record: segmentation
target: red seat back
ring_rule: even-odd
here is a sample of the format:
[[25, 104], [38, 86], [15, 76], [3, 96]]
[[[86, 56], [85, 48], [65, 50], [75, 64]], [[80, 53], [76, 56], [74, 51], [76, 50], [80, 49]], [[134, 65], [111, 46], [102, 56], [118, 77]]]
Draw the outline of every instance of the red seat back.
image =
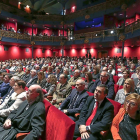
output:
[[72, 140], [73, 138], [74, 131], [75, 127], [75, 122], [72, 120], [66, 115], [55, 107], [54, 106], [50, 106], [46, 119], [46, 140]]
[[93, 96], [94, 94], [88, 91], [87, 92], [89, 96]]
[[114, 84], [114, 88], [115, 96], [117, 94], [119, 87], [119, 85]]
[[113, 75], [113, 80], [115, 85], [118, 81], [118, 76]]
[[107, 98], [112, 104], [114, 107], [114, 115], [115, 117], [121, 107], [121, 104], [115, 101], [108, 98]]

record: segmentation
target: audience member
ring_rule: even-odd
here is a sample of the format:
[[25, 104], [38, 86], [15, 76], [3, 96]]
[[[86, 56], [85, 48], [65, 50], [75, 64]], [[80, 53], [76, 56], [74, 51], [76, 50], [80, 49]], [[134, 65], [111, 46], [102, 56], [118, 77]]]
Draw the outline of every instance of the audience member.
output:
[[45, 75], [43, 71], [39, 71], [41, 72], [38, 72], [38, 77], [37, 84], [41, 86], [41, 88], [45, 87], [47, 81], [46, 80]]
[[17, 81], [19, 82], [15, 82], [15, 84], [13, 88], [14, 88], [14, 93], [12, 93], [10, 97], [5, 99], [4, 101], [0, 106], [0, 122], [4, 123], [5, 120], [8, 115], [13, 111], [17, 109], [22, 102], [26, 100], [26, 94], [25, 89], [26, 83], [23, 81]]
[[44, 129], [45, 121], [45, 108], [43, 102], [42, 88], [38, 85], [33, 85], [31, 86], [30, 86], [28, 91], [27, 94], [27, 100], [26, 100], [20, 105], [18, 109], [12, 112], [11, 113], [7, 118], [3, 125], [0, 125], [0, 133], [1, 139], [5, 139], [10, 140], [16, 139], [16, 134], [19, 133], [24, 133], [22, 132], [30, 133], [23, 139], [28, 140], [39, 139]]
[[47, 79], [47, 81], [45, 87], [42, 88], [45, 89], [47, 92], [48, 93], [43, 96], [46, 97], [49, 95], [49, 96], [53, 96], [54, 91], [55, 93], [57, 83], [57, 79], [55, 75], [51, 74], [50, 74]]
[[123, 87], [123, 89], [118, 90], [117, 95], [116, 93], [115, 101], [120, 102], [118, 103], [124, 104], [124, 103], [126, 96], [127, 96], [132, 93], [134, 93], [134, 88], [135, 88], [134, 84], [134, 80], [130, 78], [129, 78], [125, 80]]
[[13, 75], [7, 74], [4, 76], [4, 81], [3, 82], [0, 86], [0, 97], [2, 97], [7, 93], [9, 88], [10, 88], [9, 82], [12, 76]]
[[100, 77], [100, 79], [96, 80], [94, 84], [90, 89], [89, 92], [95, 93], [94, 92], [97, 86], [101, 84], [105, 84], [106, 85], [108, 89], [108, 93], [107, 98], [114, 99], [115, 96], [114, 91], [114, 83], [109, 81], [109, 77], [108, 72], [105, 71], [101, 72]]
[[58, 108], [59, 107], [59, 103], [62, 103], [65, 99], [71, 92], [72, 88], [67, 82], [67, 75], [63, 74], [61, 74], [59, 78], [59, 83], [57, 85], [56, 90], [53, 95], [53, 98], [51, 103], [56, 107]]
[[96, 67], [93, 67], [93, 73], [92, 74], [93, 80], [96, 80], [100, 78], [99, 70], [100, 72], [100, 70], [98, 66], [94, 66]]
[[94, 92], [94, 96], [89, 96], [81, 111], [79, 119], [76, 123], [76, 125], [74, 135], [75, 138], [80, 137], [81, 137], [82, 140], [99, 140], [101, 137], [100, 132], [103, 131], [109, 130], [111, 124], [114, 116], [114, 107], [106, 97], [108, 93], [108, 90], [106, 86], [102, 84], [101, 84], [97, 86]]
[[94, 83], [92, 80], [93, 80], [91, 72], [86, 72], [85, 75], [85, 83], [86, 81], [85, 85], [85, 89], [88, 91], [90, 91], [90, 90]]
[[123, 77], [119, 78], [118, 83], [117, 81], [117, 85], [121, 86], [124, 85], [125, 79], [126, 81], [127, 77], [128, 79], [130, 74], [128, 70], [124, 70], [123, 73]]
[[111, 75], [115, 75], [115, 68], [114, 70], [113, 65], [110, 64], [108, 67], [108, 73], [113, 74]]
[[27, 83], [28, 80], [30, 76], [30, 68], [26, 68], [25, 73], [23, 74], [21, 79]]
[[59, 109], [67, 115], [74, 121], [76, 121], [75, 114], [76, 113], [80, 113], [80, 112], [82, 108], [85, 103], [88, 96], [88, 94], [85, 89], [85, 81], [81, 79], [80, 79], [76, 81], [76, 88], [74, 88], [70, 94], [62, 103], [59, 108]]
[[135, 79], [136, 77], [137, 79], [140, 71], [140, 67], [137, 67], [136, 70], [136, 72], [131, 75], [131, 78]]
[[129, 95], [128, 95], [125, 100], [124, 107], [120, 109], [119, 113], [117, 114], [113, 120], [111, 129], [112, 135], [114, 140], [139, 140], [140, 138], [140, 130], [139, 132], [140, 124], [140, 95], [134, 93]]

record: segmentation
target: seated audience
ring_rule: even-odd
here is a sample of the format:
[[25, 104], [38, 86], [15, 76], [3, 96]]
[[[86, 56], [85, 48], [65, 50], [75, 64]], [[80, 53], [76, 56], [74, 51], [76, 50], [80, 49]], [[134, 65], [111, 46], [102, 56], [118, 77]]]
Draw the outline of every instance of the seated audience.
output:
[[88, 91], [90, 91], [90, 89], [94, 83], [92, 80], [93, 80], [92, 77], [92, 76], [91, 72], [86, 72], [85, 75], [85, 83], [86, 81], [85, 85], [85, 89]]
[[23, 71], [23, 67], [18, 67], [17, 69], [17, 73], [13, 74], [16, 76], [20, 77], [22, 80], [22, 76], [26, 73]]
[[118, 90], [117, 95], [116, 93], [115, 101], [120, 102], [118, 103], [124, 104], [124, 103], [126, 96], [127, 96], [132, 93], [134, 93], [134, 88], [135, 88], [134, 84], [134, 80], [130, 78], [129, 78], [125, 80], [123, 87], [123, 89]]
[[98, 66], [94, 66], [96, 67], [93, 67], [93, 73], [92, 74], [93, 80], [96, 80], [100, 78], [100, 73], [99, 72], [100, 70]]
[[55, 75], [57, 79], [57, 81], [59, 81], [59, 77], [61, 73], [61, 68], [60, 67], [56, 67], [55, 70], [54, 76]]
[[35, 69], [37, 73], [40, 71], [40, 66], [39, 65], [35, 65]]
[[55, 75], [51, 74], [50, 74], [47, 79], [47, 81], [45, 87], [42, 88], [45, 89], [47, 92], [48, 93], [43, 96], [46, 97], [49, 95], [49, 96], [53, 96], [54, 91], [55, 93], [57, 83], [57, 79]]
[[7, 93], [9, 88], [10, 88], [9, 82], [12, 76], [11, 74], [6, 74], [4, 77], [4, 81], [3, 82], [0, 86], [0, 97], [2, 97]]
[[71, 93], [72, 87], [68, 84], [67, 79], [67, 75], [63, 74], [61, 74], [59, 78], [59, 83], [57, 85], [55, 93], [54, 91], [52, 102], [51, 102], [54, 106], [58, 108], [59, 107], [59, 103], [62, 103], [69, 94]]
[[25, 89], [26, 83], [23, 81], [17, 81], [19, 82], [15, 82], [15, 84], [13, 88], [14, 89], [14, 93], [10, 94], [12, 95], [8, 97], [10, 98], [6, 98], [2, 104], [0, 106], [0, 122], [1, 122], [3, 123], [7, 116], [13, 111], [17, 109], [22, 102], [26, 100], [26, 94]]
[[[109, 77], [109, 81], [113, 82], [113, 75], [109, 73], [108, 73]], [[104, 71], [108, 72], [108, 69], [109, 68], [105, 67], [101, 70]]]
[[28, 80], [30, 76], [30, 68], [26, 68], [25, 73], [23, 74], [21, 79], [27, 83]]
[[79, 119], [76, 123], [74, 135], [74, 138], [81, 137], [81, 140], [97, 140], [101, 139], [101, 137], [100, 132], [103, 131], [109, 130], [114, 116], [114, 107], [106, 97], [108, 93], [108, 90], [106, 86], [102, 84], [101, 84], [97, 86], [94, 92], [94, 96], [90, 96], [88, 97], [86, 102], [83, 107], [80, 114]]
[[126, 69], [125, 65], [124, 67], [123, 65], [120, 70], [119, 72], [118, 70], [118, 75], [119, 77], [123, 77], [123, 73]]
[[137, 67], [136, 70], [136, 72], [131, 75], [131, 78], [135, 79], [136, 77], [137, 79], [140, 71], [140, 67]]
[[74, 72], [73, 78], [72, 76], [68, 82], [69, 85], [71, 86], [75, 86], [77, 80], [80, 79], [81, 79], [80, 74], [80, 70], [76, 69]]
[[114, 99], [115, 95], [114, 90], [114, 83], [110, 81], [109, 80], [109, 76], [108, 72], [104, 71], [102, 73], [101, 71], [100, 78], [101, 79], [97, 79], [94, 84], [90, 89], [89, 92], [95, 93], [94, 92], [97, 86], [101, 84], [105, 84], [106, 85], [108, 89], [108, 93], [107, 98]]
[[46, 78], [51, 74], [53, 74], [53, 68], [50, 66], [48, 66], [48, 70], [45, 76]]
[[69, 74], [69, 69], [68, 68], [64, 68], [63, 72], [66, 76], [67, 74], [67, 80], [68, 82], [70, 78], [71, 78]]
[[133, 62], [130, 66], [130, 70], [128, 70], [132, 73], [136, 72], [135, 71], [135, 64]]
[[113, 120], [111, 129], [112, 135], [114, 140], [139, 140], [140, 138], [140, 95], [134, 93], [127, 96], [124, 103], [124, 107], [120, 109], [118, 114], [117, 114]]
[[80, 112], [82, 108], [85, 103], [88, 96], [88, 94], [85, 89], [85, 81], [81, 79], [80, 79], [76, 81], [76, 88], [74, 88], [70, 94], [62, 103], [59, 108], [59, 109], [67, 115], [74, 121], [76, 121], [75, 114], [76, 113], [80, 113]]
[[0, 71], [3, 72], [7, 72], [6, 69], [6, 65], [3, 65], [1, 70]]
[[16, 139], [16, 134], [19, 133], [24, 133], [22, 132], [30, 133], [23, 139], [26, 140], [32, 140], [39, 139], [40, 135], [41, 136], [44, 129], [45, 121], [45, 107], [43, 103], [43, 96], [41, 87], [38, 85], [34, 85], [30, 86], [28, 91], [27, 94], [27, 100], [26, 100], [20, 105], [18, 109], [14, 111], [9, 115], [4, 123], [0, 125], [0, 135], [1, 139], [14, 140]]
[[117, 85], [121, 86], [124, 85], [125, 79], [126, 81], [127, 77], [128, 79], [130, 74], [128, 70], [124, 70], [123, 72], [123, 76], [120, 78], [119, 79], [117, 83]]
[[41, 88], [45, 87], [47, 81], [46, 80], [45, 75], [43, 71], [39, 71], [41, 72], [38, 72], [38, 77], [37, 84], [41, 86]]
[[30, 75], [30, 76], [27, 82], [26, 86], [29, 87], [34, 84], [37, 84], [37, 78], [38, 80], [37, 75], [37, 74], [35, 69], [32, 69]]
[[113, 74], [111, 75], [115, 75], [115, 68], [114, 70], [113, 65], [110, 64], [108, 67], [108, 73]]
[[16, 82], [20, 80], [21, 79], [17, 76], [14, 76], [10, 79], [9, 83], [10, 87], [7, 92], [1, 99], [0, 103], [1, 105], [4, 101], [6, 97], [6, 99], [9, 98], [14, 91], [13, 86], [14, 88], [15, 82]]
[[83, 78], [85, 77], [85, 73], [88, 72], [88, 68], [87, 67], [83, 67], [81, 72], [80, 77], [84, 77]]

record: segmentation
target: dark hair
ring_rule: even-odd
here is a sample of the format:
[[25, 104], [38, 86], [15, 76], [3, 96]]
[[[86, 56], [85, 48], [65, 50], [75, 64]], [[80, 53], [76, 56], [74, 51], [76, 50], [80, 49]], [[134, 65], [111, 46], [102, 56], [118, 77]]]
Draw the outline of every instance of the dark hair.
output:
[[106, 85], [105, 84], [101, 84], [96, 87], [102, 87], [106, 90], [104, 90], [104, 94], [107, 94], [108, 96], [108, 89]]
[[62, 73], [61, 75], [65, 76], [64, 77], [64, 79], [68, 79], [68, 76], [66, 74]]
[[5, 77], [7, 75], [10, 80], [13, 76], [10, 74], [5, 74]]
[[20, 81], [14, 82], [18, 84], [18, 86], [22, 86], [23, 90], [26, 86], [26, 83], [22, 80], [18, 80]]
[[41, 88], [38, 88], [34, 91], [37, 93], [39, 93], [39, 95], [36, 99], [37, 102], [43, 102], [44, 96]]

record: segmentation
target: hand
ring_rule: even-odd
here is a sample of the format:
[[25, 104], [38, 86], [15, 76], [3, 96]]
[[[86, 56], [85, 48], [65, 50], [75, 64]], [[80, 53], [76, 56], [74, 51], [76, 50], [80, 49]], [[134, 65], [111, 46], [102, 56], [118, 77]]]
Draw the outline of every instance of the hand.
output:
[[79, 128], [80, 133], [86, 132], [86, 125], [80, 125]]
[[7, 119], [3, 125], [3, 128], [7, 129], [11, 128], [11, 120], [9, 119]]
[[64, 113], [67, 114], [67, 110], [63, 110]]
[[81, 139], [88, 139], [90, 137], [88, 133], [86, 132], [85, 132], [81, 134]]

